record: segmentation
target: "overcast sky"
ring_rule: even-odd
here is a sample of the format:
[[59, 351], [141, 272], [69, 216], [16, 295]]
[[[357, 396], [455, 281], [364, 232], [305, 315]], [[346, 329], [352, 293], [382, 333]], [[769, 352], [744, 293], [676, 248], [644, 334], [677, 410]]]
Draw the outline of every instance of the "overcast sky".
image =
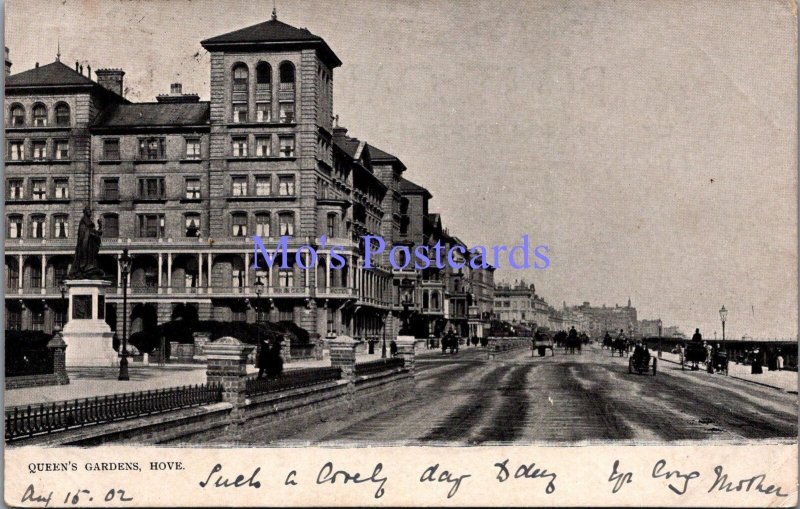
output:
[[[527, 233], [534, 243], [549, 244], [552, 263], [546, 271], [499, 270], [499, 279], [527, 279], [552, 303], [624, 304], [630, 296], [642, 319], [659, 317], [688, 331], [699, 326], [708, 338], [720, 330], [718, 310], [723, 303], [730, 311], [727, 328], [729, 336], [797, 336], [796, 29], [792, 3], [785, 1], [693, 2], [619, 1], [598, 2], [276, 1], [280, 20], [322, 36], [345, 64], [334, 72], [334, 109], [350, 133], [400, 157], [409, 168], [405, 176], [433, 192], [432, 210], [442, 214], [445, 225], [469, 245], [511, 244]], [[209, 57], [198, 41], [269, 19], [273, 1], [138, 1], [8, 0], [6, 7], [6, 37], [15, 73], [54, 60], [59, 38], [64, 62], [124, 68], [129, 99], [151, 101], [174, 81], [208, 99]]]

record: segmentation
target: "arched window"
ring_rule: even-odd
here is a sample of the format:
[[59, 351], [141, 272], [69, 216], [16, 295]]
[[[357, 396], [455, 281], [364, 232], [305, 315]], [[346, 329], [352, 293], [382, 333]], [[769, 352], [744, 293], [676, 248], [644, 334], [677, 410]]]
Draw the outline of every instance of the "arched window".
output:
[[18, 214], [8, 215], [7, 224], [7, 235], [9, 239], [17, 239], [22, 238], [23, 228], [23, 216]]
[[31, 216], [30, 229], [30, 237], [36, 239], [45, 238], [45, 232], [46, 216], [42, 214], [36, 214]]
[[285, 61], [280, 64], [279, 70], [281, 87], [280, 85], [280, 90], [289, 90], [293, 89], [295, 81], [295, 67], [291, 62]]
[[11, 105], [10, 113], [11, 119], [10, 124], [13, 126], [25, 126], [25, 110], [23, 106], [19, 104]]
[[247, 237], [247, 212], [235, 212], [231, 214], [232, 236], [235, 237]]
[[247, 91], [249, 72], [248, 67], [243, 63], [237, 63], [233, 68], [233, 91]]
[[260, 212], [255, 214], [255, 221], [256, 235], [260, 237], [270, 237], [270, 214], [267, 212]]
[[279, 214], [279, 236], [294, 236], [294, 214], [291, 212], [284, 212]]
[[69, 106], [65, 103], [59, 103], [55, 108], [56, 126], [70, 126], [70, 110]]
[[47, 126], [47, 108], [42, 104], [40, 103], [33, 106], [33, 122], [35, 126]]
[[271, 83], [272, 79], [272, 73], [271, 66], [266, 62], [261, 62], [257, 63], [256, 72], [256, 81], [257, 85], [266, 85]]
[[201, 215], [195, 212], [189, 212], [191, 213], [186, 213], [184, 217], [185, 221], [185, 237], [200, 237]]
[[69, 238], [69, 219], [68, 215], [64, 214], [58, 214], [53, 216], [53, 238], [59, 238], [64, 239]]

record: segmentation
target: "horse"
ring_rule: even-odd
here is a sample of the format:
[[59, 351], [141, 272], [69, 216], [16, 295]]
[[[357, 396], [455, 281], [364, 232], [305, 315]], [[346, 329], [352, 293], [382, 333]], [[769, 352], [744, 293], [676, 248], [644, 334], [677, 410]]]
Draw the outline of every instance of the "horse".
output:
[[611, 337], [607, 336], [603, 339], [602, 348], [611, 350], [613, 346], [613, 341]]
[[614, 356], [614, 352], [617, 351], [619, 352], [619, 356], [622, 357], [624, 353], [627, 353], [628, 348], [627, 341], [623, 338], [618, 338], [613, 341], [611, 355]]

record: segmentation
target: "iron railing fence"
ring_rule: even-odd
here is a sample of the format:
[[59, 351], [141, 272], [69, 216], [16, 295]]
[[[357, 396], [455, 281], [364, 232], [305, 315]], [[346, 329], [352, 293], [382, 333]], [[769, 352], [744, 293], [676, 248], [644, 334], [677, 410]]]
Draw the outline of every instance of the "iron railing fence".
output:
[[402, 368], [404, 365], [404, 359], [401, 357], [395, 357], [391, 358], [381, 359], [378, 360], [355, 364], [355, 376], [365, 376], [383, 372], [398, 368]]
[[73, 428], [129, 419], [222, 401], [222, 386], [218, 383], [197, 385], [111, 395], [92, 398], [78, 399], [35, 405], [21, 406], [5, 409], [5, 439], [7, 443], [20, 438], [53, 433]]
[[285, 371], [276, 378], [258, 378], [253, 374], [246, 380], [245, 389], [246, 396], [252, 396], [277, 392], [310, 386], [326, 382], [337, 380], [341, 379], [341, 369], [337, 367], [323, 367], [319, 368], [308, 368]]

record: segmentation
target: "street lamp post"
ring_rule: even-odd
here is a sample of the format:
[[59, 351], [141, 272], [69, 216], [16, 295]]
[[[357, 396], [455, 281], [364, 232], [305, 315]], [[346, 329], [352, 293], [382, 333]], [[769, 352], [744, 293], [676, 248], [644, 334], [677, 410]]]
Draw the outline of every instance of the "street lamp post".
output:
[[725, 307], [724, 304], [719, 311], [722, 327], [722, 332], [723, 350], [727, 351], [726, 347], [725, 326], [728, 311]]
[[257, 298], [256, 307], [256, 319], [257, 341], [257, 346], [260, 350], [261, 347], [260, 336], [261, 312], [261, 297], [263, 293], [264, 287], [264, 282], [263, 284], [260, 274], [254, 284]]
[[386, 358], [386, 325], [388, 318], [388, 312], [383, 314], [383, 318], [382, 329], [382, 345], [381, 358], [384, 359]]
[[61, 294], [62, 306], [64, 314], [64, 323], [60, 324], [62, 329], [68, 318], [67, 313], [68, 315], [67, 294], [68, 289], [63, 279], [59, 283], [59, 289]]
[[128, 365], [127, 336], [127, 283], [131, 262], [131, 257], [129, 256], [128, 249], [123, 249], [123, 253], [120, 259], [123, 290], [123, 310], [122, 315], [123, 321], [122, 348], [118, 380], [123, 381], [129, 381]]
[[658, 321], [659, 341], [658, 354], [658, 358], [662, 358], [662, 322], [660, 318]]

